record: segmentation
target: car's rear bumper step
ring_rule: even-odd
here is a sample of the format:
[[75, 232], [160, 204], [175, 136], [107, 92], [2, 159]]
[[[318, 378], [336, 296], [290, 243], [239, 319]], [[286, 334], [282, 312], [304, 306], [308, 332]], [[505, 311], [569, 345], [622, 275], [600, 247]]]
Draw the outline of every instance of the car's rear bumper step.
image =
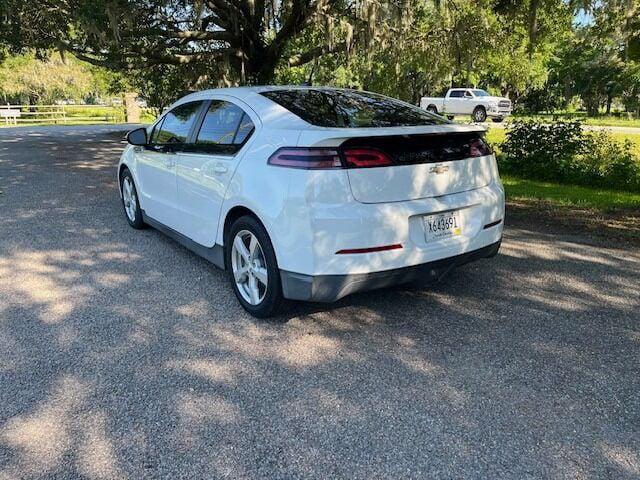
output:
[[436, 282], [445, 276], [448, 272], [454, 268], [479, 259], [495, 256], [500, 248], [501, 240], [482, 248], [455, 256], [414, 266], [384, 271], [361, 274], [333, 275], [321, 275], [315, 276], [280, 270], [284, 298], [295, 300], [321, 302], [331, 302], [356, 292], [376, 289], [412, 281]]

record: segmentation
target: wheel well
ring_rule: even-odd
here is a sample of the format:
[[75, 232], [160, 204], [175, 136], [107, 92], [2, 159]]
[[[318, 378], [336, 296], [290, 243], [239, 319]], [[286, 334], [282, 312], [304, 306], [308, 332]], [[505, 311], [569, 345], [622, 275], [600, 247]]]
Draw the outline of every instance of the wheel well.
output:
[[122, 178], [122, 176], [125, 170], [128, 170], [128, 168], [126, 164], [123, 164], [119, 167], [118, 178], [120, 182]]
[[431, 108], [431, 107], [437, 111], [437, 109], [436, 105], [433, 104], [429, 104], [427, 107], [427, 109]]
[[223, 241], [226, 245], [226, 239], [230, 229], [234, 222], [239, 218], [243, 216], [251, 216], [255, 218], [262, 223], [258, 217], [254, 212], [247, 208], [242, 206], [237, 206], [230, 209], [225, 218], [224, 226], [223, 231]]
[[120, 192], [121, 196], [122, 194], [122, 178], [125, 171], [125, 170], [129, 170], [125, 163], [119, 166], [118, 177], [118, 188]]
[[479, 109], [482, 109], [486, 111], [486, 107], [483, 105], [479, 105], [475, 107], [474, 110], [475, 111]]
[[[254, 218], [264, 227], [264, 224], [254, 212], [248, 208], [243, 206], [236, 206], [230, 209], [225, 218], [223, 230], [223, 237], [224, 247], [226, 250], [227, 242], [227, 238], [231, 227], [235, 221], [241, 217], [246, 216], [250, 216]], [[229, 267], [226, 264], [226, 254], [224, 255], [225, 263], [225, 269]]]

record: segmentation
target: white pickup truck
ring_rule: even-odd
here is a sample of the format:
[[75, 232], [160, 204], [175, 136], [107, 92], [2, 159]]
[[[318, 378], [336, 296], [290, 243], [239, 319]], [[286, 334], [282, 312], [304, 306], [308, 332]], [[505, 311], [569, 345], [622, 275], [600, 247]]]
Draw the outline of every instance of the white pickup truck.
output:
[[460, 88], [449, 89], [445, 97], [421, 97], [420, 106], [430, 112], [445, 116], [451, 119], [456, 115], [471, 115], [474, 122], [484, 122], [489, 116], [495, 122], [500, 122], [507, 116], [511, 114], [511, 103], [509, 99], [502, 97], [494, 97], [485, 91], [480, 89]]

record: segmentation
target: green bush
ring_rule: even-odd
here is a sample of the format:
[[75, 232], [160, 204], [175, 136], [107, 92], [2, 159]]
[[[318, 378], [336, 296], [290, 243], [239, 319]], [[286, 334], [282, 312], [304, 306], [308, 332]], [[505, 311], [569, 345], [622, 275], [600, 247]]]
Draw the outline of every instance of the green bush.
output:
[[634, 191], [640, 191], [640, 159], [633, 154], [633, 145], [627, 140], [620, 142], [615, 140], [607, 132], [603, 131], [586, 135], [585, 150], [571, 163], [574, 174], [571, 178], [579, 178], [579, 183], [593, 186], [626, 189]]
[[500, 146], [501, 154], [499, 160], [502, 171], [526, 178], [574, 184], [636, 191], [640, 191], [640, 158], [634, 155], [631, 143], [615, 141], [608, 132], [589, 133], [583, 130], [580, 122], [562, 122], [543, 124], [533, 121], [520, 121], [513, 124], [507, 132], [506, 139]]

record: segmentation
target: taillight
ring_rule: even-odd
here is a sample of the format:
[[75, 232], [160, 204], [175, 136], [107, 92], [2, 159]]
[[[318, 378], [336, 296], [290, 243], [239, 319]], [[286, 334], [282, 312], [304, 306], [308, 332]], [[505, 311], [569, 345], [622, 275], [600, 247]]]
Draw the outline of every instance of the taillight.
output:
[[491, 149], [487, 143], [481, 138], [476, 138], [471, 140], [469, 144], [469, 157], [478, 157], [492, 154]]
[[380, 150], [365, 148], [358, 148], [354, 149], [347, 149], [343, 152], [346, 163], [347, 166], [351, 168], [361, 168], [376, 167], [389, 166], [393, 164], [393, 162], [390, 157]]
[[338, 151], [333, 149], [310, 147], [312, 148], [300, 147], [286, 147], [278, 149], [269, 159], [268, 164], [285, 167], [303, 169], [325, 169], [342, 168], [342, 163]]

